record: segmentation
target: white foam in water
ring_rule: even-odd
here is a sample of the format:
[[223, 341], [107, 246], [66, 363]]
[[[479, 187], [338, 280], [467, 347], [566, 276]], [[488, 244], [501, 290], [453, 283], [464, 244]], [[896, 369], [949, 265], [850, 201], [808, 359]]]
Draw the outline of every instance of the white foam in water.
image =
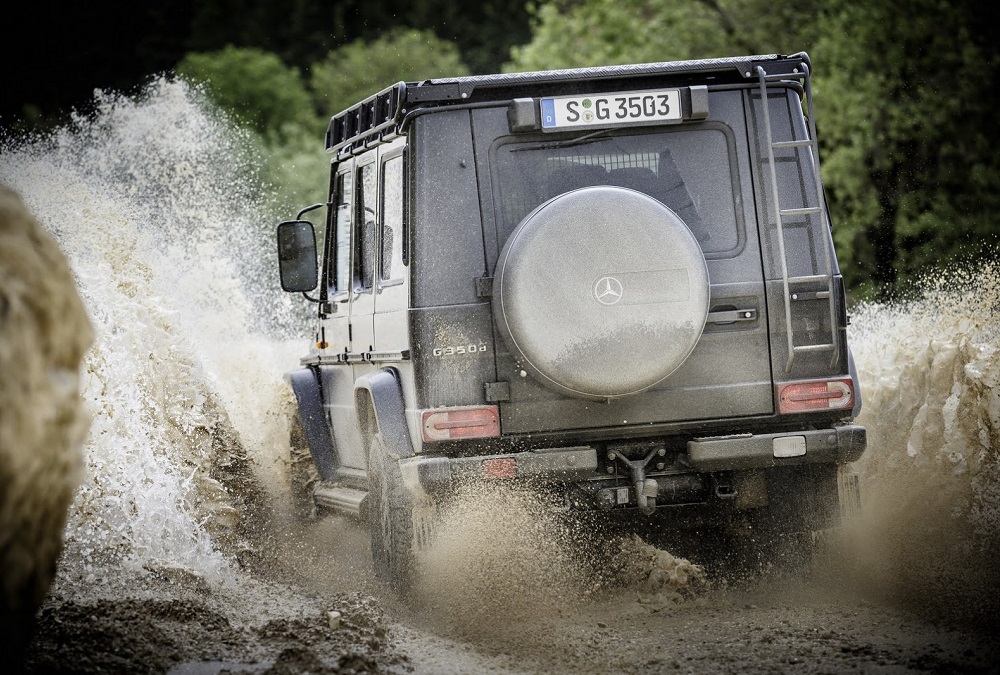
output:
[[863, 517], [857, 525], [856, 554], [863, 570], [885, 592], [937, 606], [955, 613], [983, 613], [1000, 606], [997, 559], [1000, 532], [1000, 276], [996, 263], [954, 270], [927, 281], [919, 300], [891, 305], [867, 305], [856, 310], [850, 331], [864, 397], [864, 410], [859, 420], [869, 431], [869, 448], [857, 465], [862, 479]]
[[0, 151], [0, 180], [18, 192], [42, 224], [54, 234], [70, 261], [98, 336], [86, 361], [82, 392], [94, 414], [85, 456], [88, 474], [70, 514], [66, 537], [85, 557], [139, 567], [152, 563], [178, 565], [206, 575], [225, 574], [229, 566], [208, 532], [232, 515], [227, 494], [210, 476], [214, 439], [223, 434], [235, 436], [263, 486], [279, 494], [286, 469], [288, 392], [280, 376], [305, 347], [282, 340], [280, 320], [294, 314], [271, 269], [270, 226], [245, 138], [199, 103], [198, 94], [182, 83], [159, 80], [135, 98], [97, 93], [95, 114], [77, 118], [47, 137], [5, 142]]

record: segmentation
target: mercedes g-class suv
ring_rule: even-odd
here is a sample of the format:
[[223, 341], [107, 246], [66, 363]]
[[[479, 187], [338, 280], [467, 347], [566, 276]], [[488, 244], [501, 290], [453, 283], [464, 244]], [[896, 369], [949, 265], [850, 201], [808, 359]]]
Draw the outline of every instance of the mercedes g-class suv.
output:
[[[428, 508], [460, 481], [533, 481], [557, 492], [568, 508], [632, 512], [637, 519], [655, 518], [661, 527], [741, 521], [761, 530], [807, 531], [826, 527], [838, 517], [838, 467], [857, 459], [866, 447], [866, 430], [851, 423], [860, 410], [860, 394], [847, 339], [846, 295], [835, 256], [821, 180], [806, 53], [433, 79], [394, 84], [331, 118], [325, 142], [332, 159], [328, 202], [308, 207], [276, 229], [282, 289], [301, 293], [319, 309], [309, 353], [288, 377], [319, 478], [313, 493], [316, 504], [367, 518], [376, 573], [399, 591], [407, 588], [415, 551], [425, 540]], [[321, 256], [307, 212], [326, 208]]]

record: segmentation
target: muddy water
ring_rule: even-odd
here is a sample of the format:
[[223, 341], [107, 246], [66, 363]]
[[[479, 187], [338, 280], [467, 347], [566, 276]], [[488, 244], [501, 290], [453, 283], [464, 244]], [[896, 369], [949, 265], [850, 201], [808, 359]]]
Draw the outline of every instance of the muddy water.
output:
[[378, 650], [376, 611], [362, 600], [330, 590], [322, 600], [256, 581], [249, 568], [264, 565], [274, 546], [274, 525], [287, 508], [289, 468], [289, 393], [281, 374], [295, 365], [305, 346], [284, 339], [284, 326], [297, 306], [277, 288], [267, 191], [255, 180], [248, 140], [224, 119], [209, 113], [196, 92], [179, 83], [157, 81], [136, 98], [99, 94], [93, 112], [44, 137], [4, 140], [0, 158], [0, 181], [13, 188], [65, 251], [97, 335], [83, 367], [82, 390], [93, 419], [84, 450], [86, 475], [69, 513], [64, 554], [49, 607], [43, 610], [33, 660], [38, 669], [161, 670], [199, 651], [198, 625], [230, 646], [205, 652], [214, 660], [254, 660], [268, 641], [293, 649], [290, 662], [309, 660], [293, 650], [329, 628], [325, 612], [342, 611], [344, 627], [328, 644], [354, 644], [361, 663]]
[[280, 378], [307, 348], [293, 322], [302, 302], [277, 290], [268, 189], [255, 178], [248, 141], [229, 122], [207, 112], [196, 91], [162, 80], [135, 98], [99, 94], [94, 112], [45, 137], [4, 140], [0, 152], [0, 181], [14, 188], [66, 252], [98, 335], [83, 371], [84, 395], [94, 419], [85, 450], [86, 477], [69, 514], [66, 551], [28, 663], [36, 671], [218, 672], [223, 669], [287, 672], [342, 670], [402, 672], [656, 671], [682, 669], [705, 672], [779, 669], [807, 662], [826, 672], [885, 665], [901, 671], [986, 668], [990, 657], [977, 637], [997, 614], [997, 546], [1000, 523], [999, 272], [990, 267], [932, 282], [922, 300], [899, 306], [866, 306], [855, 310], [851, 332], [864, 395], [870, 449], [858, 465], [865, 505], [817, 564], [814, 577], [775, 577], [741, 588], [707, 585], [703, 571], [639, 542], [622, 541], [614, 583], [595, 575], [588, 547], [529, 492], [467, 495], [446, 512], [436, 545], [424, 554], [416, 607], [401, 606], [372, 579], [363, 527], [341, 518], [290, 524], [289, 392]]
[[855, 314], [851, 333], [864, 396], [864, 410], [859, 421], [869, 430], [869, 449], [856, 466], [862, 478], [863, 509], [861, 518], [852, 524], [850, 547], [860, 581], [868, 591], [918, 607], [973, 622], [994, 621], [1000, 605], [1000, 281], [1000, 268], [993, 264], [974, 268], [955, 270], [925, 281], [921, 299], [890, 306], [861, 306]]
[[282, 470], [271, 444], [281, 434], [281, 342], [272, 338], [260, 307], [272, 304], [279, 313], [284, 299], [266, 292], [274, 285], [256, 281], [266, 274], [260, 199], [248, 177], [243, 138], [198, 108], [187, 89], [160, 81], [138, 100], [101, 95], [94, 118], [80, 119], [47, 137], [7, 145], [0, 166], [0, 179], [20, 193], [28, 206], [56, 236], [69, 259], [99, 336], [84, 368], [84, 394], [95, 418], [85, 453], [89, 478], [72, 511], [68, 535], [87, 555], [138, 568], [161, 559], [209, 576], [223, 576], [230, 566], [212, 542], [211, 530], [234, 519], [224, 491], [211, 472], [220, 434], [249, 456], [262, 486], [273, 484]]

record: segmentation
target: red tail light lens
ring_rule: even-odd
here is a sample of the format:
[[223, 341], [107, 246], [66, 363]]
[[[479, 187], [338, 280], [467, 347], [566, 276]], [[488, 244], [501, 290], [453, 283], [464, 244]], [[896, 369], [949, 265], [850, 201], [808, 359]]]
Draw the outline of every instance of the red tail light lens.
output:
[[427, 410], [422, 413], [422, 431], [424, 442], [430, 442], [475, 438], [498, 437], [500, 433], [498, 410], [497, 406], [479, 406], [475, 407], [462, 407]]
[[850, 378], [836, 378], [838, 379], [801, 381], [777, 384], [778, 414], [851, 408], [854, 400], [854, 392], [853, 383]]

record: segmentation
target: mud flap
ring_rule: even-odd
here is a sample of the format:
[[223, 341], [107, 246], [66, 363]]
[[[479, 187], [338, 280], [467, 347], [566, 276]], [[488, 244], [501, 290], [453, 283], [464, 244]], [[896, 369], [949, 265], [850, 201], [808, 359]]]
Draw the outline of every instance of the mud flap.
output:
[[853, 520], [861, 516], [860, 476], [848, 464], [838, 468], [838, 492], [840, 508], [841, 521]]

